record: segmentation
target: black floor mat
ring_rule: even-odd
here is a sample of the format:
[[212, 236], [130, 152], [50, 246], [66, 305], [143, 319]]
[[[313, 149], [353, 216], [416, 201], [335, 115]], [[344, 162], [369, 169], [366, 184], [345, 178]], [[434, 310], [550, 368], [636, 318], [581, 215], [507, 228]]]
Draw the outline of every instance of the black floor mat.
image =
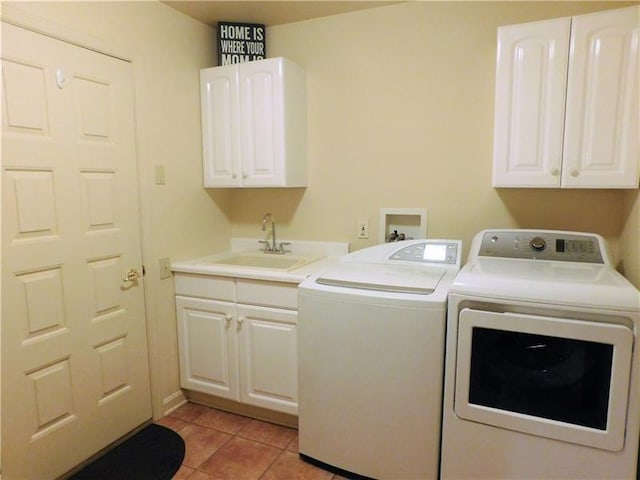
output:
[[68, 479], [71, 480], [170, 480], [180, 467], [185, 453], [185, 445], [183, 440], [176, 432], [160, 425], [151, 424], [146, 427], [90, 464]]

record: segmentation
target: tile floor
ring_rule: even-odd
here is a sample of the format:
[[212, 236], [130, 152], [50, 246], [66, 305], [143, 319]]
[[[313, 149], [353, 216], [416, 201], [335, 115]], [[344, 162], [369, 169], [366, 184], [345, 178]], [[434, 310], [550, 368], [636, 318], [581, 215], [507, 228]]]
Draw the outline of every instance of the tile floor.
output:
[[309, 464], [299, 459], [297, 430], [233, 414], [191, 403], [187, 403], [157, 422], [178, 432], [184, 438], [186, 449], [183, 464], [172, 480], [338, 480], [344, 478]]

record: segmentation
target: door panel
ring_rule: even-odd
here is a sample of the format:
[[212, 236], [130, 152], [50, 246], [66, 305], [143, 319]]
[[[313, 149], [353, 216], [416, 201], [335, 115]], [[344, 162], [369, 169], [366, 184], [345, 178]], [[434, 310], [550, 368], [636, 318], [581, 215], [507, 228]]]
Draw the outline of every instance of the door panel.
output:
[[129, 63], [3, 23], [2, 27], [3, 121], [2, 127], [3, 217], [2, 293], [3, 475], [7, 478], [55, 479], [151, 417], [146, 331], [142, 279], [132, 282], [122, 281], [129, 268], [141, 269], [132, 73]]
[[241, 185], [239, 106], [237, 68], [234, 64], [226, 67], [201, 70], [201, 104], [203, 139], [204, 187], [227, 186], [237, 186]]
[[240, 72], [240, 87], [242, 150], [242, 165], [245, 186], [258, 185], [276, 185], [282, 181], [280, 160], [284, 159], [284, 148], [282, 140], [284, 130], [283, 91], [282, 71], [278, 69], [278, 62], [263, 61], [256, 64], [251, 62], [244, 64]]
[[238, 401], [238, 380], [236, 331], [232, 321], [235, 314], [235, 307], [232, 303], [177, 296], [176, 300], [181, 378], [182, 387], [191, 389]]
[[562, 161], [563, 130], [568, 51], [571, 20], [566, 17], [540, 22], [501, 27], [498, 31], [498, 56], [496, 76], [496, 101], [495, 110], [493, 186], [530, 186], [559, 187]]
[[567, 187], [622, 187], [633, 188], [638, 186], [638, 112], [640, 108], [639, 98], [640, 26], [638, 19], [640, 9], [636, 6], [627, 8], [576, 16], [573, 21], [567, 94], [567, 114], [566, 118], [562, 186]]
[[298, 388], [297, 379], [297, 312], [264, 307], [244, 306], [238, 306], [239, 337], [240, 401], [246, 403], [287, 413], [297, 415]]

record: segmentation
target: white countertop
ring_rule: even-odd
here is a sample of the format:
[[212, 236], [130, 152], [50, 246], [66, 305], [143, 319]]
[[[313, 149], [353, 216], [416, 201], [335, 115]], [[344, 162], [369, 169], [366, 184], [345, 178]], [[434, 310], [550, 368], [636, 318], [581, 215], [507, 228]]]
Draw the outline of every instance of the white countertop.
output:
[[260, 253], [258, 239], [234, 238], [231, 242], [231, 247], [229, 251], [183, 261], [174, 262], [171, 266], [173, 272], [207, 275], [213, 275], [293, 283], [299, 283], [310, 275], [324, 270], [339, 263], [339, 257], [348, 253], [349, 249], [349, 243], [333, 242], [320, 242], [283, 240], [291, 243], [285, 249], [296, 255], [312, 255], [322, 257], [319, 259], [292, 270], [282, 270], [256, 267], [216, 264], [215, 260], [223, 258], [234, 252], [253, 252]]

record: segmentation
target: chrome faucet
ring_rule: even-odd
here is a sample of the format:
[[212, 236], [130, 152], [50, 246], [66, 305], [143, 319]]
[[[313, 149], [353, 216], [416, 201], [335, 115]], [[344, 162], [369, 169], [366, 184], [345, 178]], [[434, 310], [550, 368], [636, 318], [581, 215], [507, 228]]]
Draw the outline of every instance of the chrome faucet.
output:
[[283, 242], [278, 246], [276, 239], [275, 219], [271, 213], [267, 213], [263, 216], [262, 223], [262, 231], [266, 230], [267, 221], [271, 221], [272, 231], [272, 240], [271, 244], [265, 240], [259, 241], [259, 243], [265, 244], [264, 251], [266, 253], [285, 254], [284, 246], [291, 244], [288, 242]]

